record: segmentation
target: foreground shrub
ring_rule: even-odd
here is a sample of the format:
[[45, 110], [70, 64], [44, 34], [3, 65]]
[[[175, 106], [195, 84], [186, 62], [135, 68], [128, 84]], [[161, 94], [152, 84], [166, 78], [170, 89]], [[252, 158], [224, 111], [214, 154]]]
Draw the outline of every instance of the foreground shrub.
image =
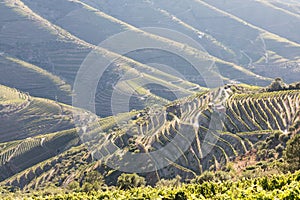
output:
[[121, 174], [118, 178], [117, 182], [117, 186], [121, 189], [127, 190], [136, 187], [145, 186], [146, 184], [146, 182], [144, 178], [139, 176], [136, 174]]
[[161, 187], [179, 187], [181, 184], [181, 178], [178, 174], [174, 179], [166, 180], [167, 179], [162, 179], [156, 183], [156, 187], [160, 188]]

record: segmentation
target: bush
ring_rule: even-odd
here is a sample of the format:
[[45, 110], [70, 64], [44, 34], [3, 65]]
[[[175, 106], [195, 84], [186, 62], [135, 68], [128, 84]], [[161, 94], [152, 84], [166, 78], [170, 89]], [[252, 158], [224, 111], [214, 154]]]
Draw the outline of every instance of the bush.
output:
[[229, 174], [229, 173], [222, 171], [217, 171], [215, 174], [215, 179], [222, 182], [225, 181], [230, 180], [232, 178]]
[[186, 192], [181, 191], [179, 192], [177, 192], [175, 196], [175, 200], [187, 200], [188, 199], [186, 194], [184, 193]]
[[145, 186], [146, 184], [145, 178], [141, 177], [136, 174], [121, 174], [118, 178], [117, 182], [117, 186], [121, 189], [125, 190], [130, 189], [136, 187]]
[[210, 171], [206, 171], [204, 172], [199, 176], [192, 180], [193, 183], [196, 183], [201, 184], [205, 182], [213, 181], [215, 176], [214, 177], [214, 173]]
[[287, 143], [285, 154], [286, 160], [288, 164], [289, 170], [294, 171], [300, 169], [300, 135], [296, 135], [290, 139]]
[[288, 88], [281, 78], [276, 78], [271, 84], [271, 85], [267, 87], [267, 90], [268, 92], [277, 91], [288, 89]]
[[105, 186], [105, 182], [103, 176], [97, 171], [92, 171], [88, 172], [85, 172], [85, 175], [82, 181], [82, 187], [83, 191], [87, 192], [92, 191], [96, 191], [100, 190]]
[[73, 181], [70, 183], [69, 184], [67, 187], [67, 189], [74, 191], [77, 191], [75, 192], [79, 191], [80, 185], [77, 181]]
[[181, 178], [178, 174], [174, 179], [166, 180], [167, 179], [162, 179], [156, 183], [156, 187], [179, 187], [181, 184]]

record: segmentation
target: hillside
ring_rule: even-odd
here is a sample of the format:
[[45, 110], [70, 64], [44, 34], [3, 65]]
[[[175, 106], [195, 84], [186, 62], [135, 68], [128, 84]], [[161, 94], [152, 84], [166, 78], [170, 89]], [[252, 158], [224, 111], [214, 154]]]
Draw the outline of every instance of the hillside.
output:
[[71, 95], [71, 86], [64, 81], [59, 77], [52, 74], [51, 73], [36, 66], [25, 62], [21, 60], [3, 54], [0, 58], [1, 73], [0, 76], [0, 84], [15, 88], [24, 92], [27, 92], [34, 96], [43, 97], [49, 99], [58, 100], [66, 103], [70, 101]]
[[[99, 94], [95, 94], [95, 96], [105, 95], [105, 98], [100, 99], [104, 106], [97, 109], [99, 115], [107, 116], [111, 115], [111, 111], [102, 110], [102, 108], [108, 108], [112, 91], [114, 86], [118, 81], [118, 77], [127, 73], [128, 69], [132, 69], [138, 73], [146, 74], [150, 83], [155, 79], [157, 84], [169, 86], [171, 91], [175, 88], [183, 91], [183, 95], [187, 96], [194, 92], [193, 90], [202, 90], [197, 85], [165, 73], [157, 69], [152, 69], [143, 64], [100, 47], [97, 47], [82, 40], [72, 35], [68, 32], [36, 14], [20, 1], [16, 1], [16, 3], [8, 2], [4, 1], [1, 13], [6, 16], [7, 20], [2, 22], [4, 27], [1, 31], [2, 37], [2, 51], [6, 54], [14, 56], [30, 64], [35, 64], [41, 68], [48, 71], [66, 81], [67, 84], [74, 85], [75, 77], [80, 67], [91, 51], [93, 55], [97, 55], [110, 65], [110, 69], [107, 76], [100, 81], [98, 90], [102, 91], [104, 86], [105, 91]], [[27, 30], [26, 34], [17, 32], [12, 29], [6, 24], [12, 24], [11, 20], [31, 28]], [[139, 87], [145, 87], [136, 82], [133, 90], [141, 96], [146, 95], [144, 90], [140, 95], [138, 92]], [[160, 99], [150, 92], [149, 99], [153, 98], [163, 103], [167, 101], [169, 97]], [[57, 100], [70, 104], [72, 103], [70, 98], [66, 100], [59, 99]], [[139, 107], [141, 103], [144, 108], [144, 102], [138, 103], [132, 107]], [[35, 94], [38, 96], [49, 97], [43, 94]], [[30, 37], [40, 38], [31, 41]], [[35, 92], [33, 87], [28, 92]], [[21, 49], [30, 49], [28, 52]], [[108, 77], [113, 77], [112, 80], [108, 80]], [[14, 41], [10, 41], [10, 38], [14, 38]], [[113, 59], [115, 63], [110, 63]], [[169, 83], [165, 83], [166, 79]], [[17, 84], [12, 86], [17, 87]]]
[[273, 199], [299, 197], [300, 143], [300, 2], [296, 0], [188, 0], [182, 1], [154, 0], [0, 0], [0, 199], [31, 198], [71, 198], [127, 199], [130, 195], [140, 199], [219, 199], [244, 199], [246, 194], [250, 198]]
[[[98, 124], [93, 118], [83, 123], [77, 134], [72, 129], [43, 136], [44, 144], [40, 147], [42, 135], [15, 143], [4, 143], [7, 149], [3, 156], [7, 158], [12, 149], [20, 149], [21, 153], [16, 153], [11, 156], [12, 161], [8, 162], [18, 166], [17, 160], [21, 160], [34, 152], [34, 148], [59, 148], [51, 145], [67, 145], [66, 149], [76, 145], [68, 151], [61, 150], [51, 154], [46, 160], [33, 166], [26, 165], [21, 171], [15, 171], [1, 183], [7, 185], [20, 187], [24, 189], [45, 187], [52, 183], [61, 186], [65, 186], [75, 180], [81, 181], [83, 174], [95, 169], [102, 173], [107, 184], [116, 184], [116, 179], [122, 171], [130, 172], [134, 169], [139, 169], [140, 174], [146, 178], [148, 184], [152, 185], [161, 179], [169, 179], [179, 175], [184, 179], [192, 179], [208, 170], [218, 170], [242, 156], [259, 152], [261, 142], [273, 141], [264, 147], [271, 150], [278, 146], [285, 146], [288, 139], [292, 133], [290, 128], [295, 126], [300, 120], [299, 109], [300, 95], [299, 90], [292, 90], [272, 92], [261, 92], [260, 88], [243, 85], [229, 85], [222, 88], [200, 93], [170, 104], [165, 107], [130, 113], [130, 118], [126, 115], [101, 119]], [[264, 156], [258, 153], [256, 159], [260, 160]], [[131, 159], [143, 159], [136, 163]], [[275, 158], [280, 158], [280, 154], [274, 154]], [[84, 145], [78, 144], [80, 138]], [[20, 172], [13, 176], [16, 172]]]
[[[79, 69], [83, 63], [87, 63], [88, 54], [92, 52], [106, 59], [103, 55], [107, 55], [109, 61], [114, 60], [105, 74], [105, 78], [101, 79], [95, 94], [88, 94], [96, 97], [96, 105], [97, 115], [108, 116], [113, 113], [109, 103], [116, 88], [133, 87], [128, 92], [139, 96], [131, 101], [130, 109], [142, 109], [151, 105], [147, 102], [156, 102], [161, 105], [168, 103], [173, 99], [172, 91], [181, 90], [179, 97], [192, 95], [191, 94], [202, 89], [195, 84], [199, 84], [203, 87], [210, 87], [206, 77], [195, 75], [194, 67], [201, 71], [206, 70], [211, 64], [219, 75], [216, 79], [225, 82], [234, 81], [265, 86], [272, 80], [268, 77], [274, 78], [281, 75], [287, 82], [295, 82], [299, 74], [294, 64], [298, 60], [299, 44], [286, 35], [280, 34], [261, 25], [248, 20], [247, 16], [239, 16], [229, 12], [224, 8], [219, 8], [211, 2], [189, 1], [194, 10], [189, 10], [186, 5], [174, 4], [162, 1], [158, 2], [104, 2], [56, 0], [45, 3], [41, 0], [37, 1], [16, 0], [15, 3], [3, 1], [2, 12], [6, 19], [1, 22], [2, 47], [1, 51], [12, 57], [34, 65], [49, 72], [63, 80], [66, 84], [73, 85]], [[166, 46], [174, 52], [166, 52], [162, 49], [155, 50], [145, 47], [141, 50], [136, 50], [121, 56], [122, 52], [109, 45], [104, 44], [100, 47], [95, 47], [100, 43], [125, 31], [129, 31], [134, 38], [151, 43], [155, 46]], [[169, 35], [161, 31], [141, 30], [145, 26], [173, 29], [182, 33], [199, 43], [200, 49], [189, 43], [184, 44], [183, 38]], [[21, 89], [35, 96], [49, 98], [71, 104], [71, 100], [68, 94], [66, 98], [59, 95], [46, 95], [40, 91], [35, 91], [34, 87], [26, 88], [20, 88], [16, 82], [8, 86]], [[126, 83], [120, 80], [132, 67], [135, 71], [133, 76], [148, 77], [144, 82], [154, 83], [164, 87], [165, 95], [162, 95], [161, 88], [152, 84], [148, 85], [135, 78]], [[222, 24], [231, 27], [221, 34], [220, 26], [215, 19], [222, 18]], [[14, 25], [29, 27], [21, 33], [13, 29]], [[196, 63], [204, 63], [198, 66], [191, 66], [186, 59], [192, 57]], [[170, 70], [162, 68], [161, 65], [171, 67], [176, 73], [167, 74]], [[123, 46], [132, 46], [132, 41], [128, 40]], [[245, 37], [231, 37], [236, 34], [241, 35], [248, 33]], [[125, 4], [128, 12], [121, 12]], [[213, 17], [200, 16], [200, 13], [204, 13]], [[201, 19], [213, 20], [207, 23]], [[178, 73], [184, 76], [178, 80]], [[143, 101], [144, 96], [147, 96], [148, 101]], [[296, 19], [295, 15], [287, 15]], [[143, 18], [133, 17], [143, 15]], [[159, 69], [153, 64], [159, 64]], [[22, 49], [29, 49], [29, 51], [22, 51]], [[155, 73], [151, 72], [155, 67]], [[112, 77], [109, 81], [106, 77]], [[184, 12], [186, 8], [189, 12]], [[58, 94], [59, 89], [55, 89]]]
[[[266, 23], [274, 24], [272, 19], [278, 15], [273, 13], [280, 12], [273, 8], [268, 7], [270, 11], [265, 24], [256, 24], [249, 18], [254, 17], [258, 18], [261, 16], [251, 15], [252, 7], [244, 4], [233, 1], [226, 3], [222, 1], [201, 1], [193, 0], [185, 2], [155, 1], [122, 1], [96, 2], [87, 0], [85, 2], [113, 16], [137, 27], [142, 27], [146, 26], [155, 27], [173, 28], [176, 30], [185, 25], [199, 31], [201, 36], [196, 39], [192, 34], [182, 31], [199, 42], [212, 55], [225, 60], [242, 66], [246, 69], [254, 72], [261, 76], [274, 78], [279, 75], [285, 79], [293, 80], [291, 82], [298, 81], [296, 76], [291, 77], [290, 70], [294, 72], [298, 72], [293, 63], [298, 62], [299, 44], [293, 40], [289, 40], [288, 35], [281, 34], [266, 27]], [[297, 27], [291, 22], [282, 24], [281, 27], [273, 26], [280, 30], [292, 34], [298, 32], [290, 30], [287, 26]], [[226, 8], [234, 7], [241, 8], [248, 11], [244, 13], [242, 9], [235, 9], [244, 15], [243, 16], [235, 15], [236, 13], [227, 12]], [[215, 54], [220, 51], [209, 49], [214, 47], [213, 43], [218, 44], [226, 49], [227, 53]], [[283, 67], [286, 61], [291, 61], [292, 68], [289, 70]], [[215, 42], [210, 41], [207, 46], [203, 40], [211, 37]], [[269, 67], [274, 67], [275, 74], [270, 72]], [[262, 4], [258, 9], [263, 10], [265, 4]], [[296, 22], [299, 21], [297, 17], [291, 15], [291, 18], [295, 18]], [[266, 58], [265, 63], [261, 63], [262, 58]], [[222, 65], [218, 65], [218, 66], [222, 74]], [[247, 76], [243, 76], [244, 80], [239, 80], [244, 83]], [[121, 12], [125, 8], [130, 12]], [[276, 23], [280, 23], [281, 22], [275, 19]], [[223, 5], [216, 8], [215, 5]], [[244, 16], [249, 12], [249, 16]], [[141, 9], [134, 9], [137, 7]], [[141, 16], [140, 18], [134, 16]]]
[[[169, 50], [176, 50], [180, 49], [184, 53], [184, 57], [187, 58], [192, 55], [198, 62], [203, 62], [203, 56], [199, 57], [198, 54], [207, 56], [204, 51], [209, 51], [213, 52], [213, 50], [205, 50], [196, 48], [188, 43], [186, 47], [182, 49], [181, 42], [182, 44], [181, 38], [174, 37], [170, 38], [165, 34], [157, 32], [152, 33], [152, 32], [143, 31], [142, 35], [140, 34], [142, 30], [137, 29], [142, 26], [140, 25], [134, 26], [109, 15], [102, 11], [83, 3], [80, 1], [52, 1], [45, 4], [41, 2], [24, 1], [29, 7], [38, 13], [43, 17], [58, 26], [66, 30], [79, 38], [96, 45], [114, 35], [126, 30], [132, 32], [132, 37], [136, 36], [142, 41], [150, 41], [154, 44], [158, 43], [163, 46], [169, 46]], [[269, 81], [267, 78], [258, 76], [245, 69], [242, 69], [234, 63], [228, 62], [216, 57], [212, 56], [207, 59], [215, 62], [219, 69], [222, 76], [229, 79], [239, 79], [239, 77], [244, 77], [244, 82], [247, 83], [256, 82], [261, 85], [265, 84]], [[180, 66], [185, 65], [188, 69], [188, 63], [183, 62], [171, 54], [155, 50], [150, 50], [146, 47], [143, 47], [147, 50], [141, 50], [126, 54], [125, 56], [133, 59], [144, 64], [151, 63], [153, 57], [157, 58], [159, 53], [160, 60], [155, 61], [161, 64], [171, 66], [182, 74], [183, 72]], [[226, 50], [228, 55], [232, 53], [216, 41], [212, 40], [205, 46], [214, 48], [217, 51], [222, 51]], [[206, 86], [203, 80], [190, 80], [190, 81], [201, 85]], [[192, 69], [188, 70], [185, 70], [186, 76], [191, 75]], [[117, 51], [108, 45], [109, 46], [104, 45], [104, 47], [112, 51]], [[57, 9], [57, 3], [64, 5]], [[163, 15], [159, 12], [159, 17], [166, 17]], [[183, 25], [175, 23], [179, 28]], [[184, 28], [192, 28], [185, 24]], [[100, 30], [98, 27], [108, 27]], [[88, 16], [87, 18], [79, 17], [81, 16]], [[76, 24], [76, 26], [70, 26], [70, 24]], [[166, 18], [170, 21], [170, 16]], [[174, 20], [169, 23], [174, 24]], [[79, 26], [83, 29], [78, 29]], [[55, 19], [59, 17], [59, 20]], [[89, 34], [86, 33], [87, 30]]]
[[0, 176], [1, 180], [6, 178], [17, 172], [21, 171], [55, 155], [59, 152], [69, 148], [80, 142], [74, 126], [72, 110], [73, 108], [50, 100], [37, 98], [32, 97], [15, 89], [13, 89], [0, 85], [0, 104], [1, 120], [0, 124], [1, 128], [0, 133], [0, 141], [1, 145], [0, 158], [0, 165], [1, 171]]
[[[105, 164], [115, 168], [129, 172], [134, 169], [139, 169], [141, 173], [154, 170], [154, 166], [163, 166], [155, 172], [148, 176], [155, 180], [156, 179], [175, 177], [177, 174], [185, 178], [190, 179], [206, 170], [213, 169], [217, 169], [241, 155], [251, 152], [259, 141], [263, 141], [270, 137], [278, 130], [284, 135], [288, 130], [292, 126], [299, 120], [299, 91], [292, 91], [268, 93], [260, 93], [248, 94], [247, 89], [233, 86], [228, 88], [222, 88], [215, 91], [202, 94], [197, 97], [186, 100], [178, 104], [172, 105], [154, 114], [150, 112], [141, 118], [134, 120], [132, 124], [128, 124], [127, 130], [122, 130], [112, 133], [112, 140], [108, 140], [99, 147], [95, 148], [95, 153]], [[143, 159], [138, 168], [133, 160], [135, 158]], [[138, 157], [139, 153], [145, 154], [144, 157]], [[118, 158], [121, 154], [125, 158]], [[150, 158], [145, 158], [146, 154]], [[136, 133], [132, 131], [136, 129]]]

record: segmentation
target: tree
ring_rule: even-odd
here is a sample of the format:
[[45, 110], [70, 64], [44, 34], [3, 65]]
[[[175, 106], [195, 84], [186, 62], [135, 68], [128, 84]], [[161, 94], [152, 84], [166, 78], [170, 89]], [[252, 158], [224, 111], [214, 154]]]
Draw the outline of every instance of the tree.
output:
[[89, 172], [85, 172], [85, 175], [82, 182], [82, 187], [83, 191], [87, 192], [92, 191], [96, 191], [101, 189], [105, 184], [103, 176], [97, 171], [91, 171]]
[[119, 175], [117, 182], [117, 186], [121, 189], [125, 190], [130, 189], [136, 187], [145, 186], [146, 184], [145, 178], [141, 177], [136, 174], [124, 174], [126, 173]]
[[67, 188], [70, 190], [75, 191], [79, 191], [80, 185], [77, 181], [73, 181], [70, 183], [69, 184]]
[[272, 85], [268, 86], [267, 90], [268, 92], [277, 91], [283, 90], [287, 89], [287, 86], [286, 85], [281, 78], [277, 78], [270, 84]]
[[289, 166], [289, 170], [294, 171], [300, 169], [300, 135], [298, 134], [295, 135], [295, 136], [290, 139], [287, 143], [285, 154], [286, 160]]

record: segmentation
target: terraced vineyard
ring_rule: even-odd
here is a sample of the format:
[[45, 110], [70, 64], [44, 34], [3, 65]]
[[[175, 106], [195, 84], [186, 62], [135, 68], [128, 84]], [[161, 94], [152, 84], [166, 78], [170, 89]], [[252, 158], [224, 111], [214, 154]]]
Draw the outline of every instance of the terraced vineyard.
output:
[[[122, 170], [130, 168], [132, 164], [143, 171], [142, 175], [147, 178], [148, 184], [153, 185], [160, 179], [174, 177], [178, 174], [185, 179], [191, 179], [208, 170], [217, 170], [241, 156], [254, 152], [259, 142], [267, 140], [279, 130], [282, 137], [288, 134], [291, 127], [299, 122], [299, 110], [300, 94], [298, 90], [292, 90], [272, 92], [261, 92], [259, 88], [242, 85], [228, 85], [221, 88], [200, 93], [174, 102], [165, 107], [148, 109], [99, 120], [97, 118], [89, 119], [89, 115], [85, 115], [87, 124], [75, 130], [65, 126], [63, 121], [58, 127], [70, 130], [29, 138], [25, 140], [2, 143], [1, 162], [1, 168], [11, 173], [1, 175], [6, 185], [19, 186], [24, 189], [46, 186], [49, 182], [58, 181], [58, 185], [67, 185], [71, 182], [80, 178], [85, 171], [96, 169], [102, 173], [108, 184], [116, 184], [116, 180]], [[27, 107], [15, 113], [33, 110], [35, 104], [45, 102], [40, 99], [34, 98]], [[47, 115], [60, 112], [59, 106], [39, 106], [47, 110]], [[138, 155], [144, 153], [143, 162], [132, 162], [130, 155]], [[30, 165], [26, 165], [23, 161], [29, 155], [33, 156]], [[155, 170], [154, 160], [165, 166]], [[155, 157], [155, 152], [162, 152], [159, 158]], [[82, 159], [72, 159], [68, 156], [82, 157]], [[78, 146], [80, 138], [85, 145]], [[37, 155], [36, 151], [43, 152], [41, 157]], [[68, 171], [64, 176], [60, 175], [62, 171]], [[55, 131], [48, 128], [48, 133]], [[36, 107], [34, 112], [39, 113]], [[65, 112], [70, 112], [65, 108]], [[66, 152], [68, 148], [73, 148]]]
[[49, 158], [74, 146], [78, 145], [79, 141], [79, 138], [74, 127], [72, 112], [74, 108], [49, 100], [32, 97], [15, 89], [10, 88], [0, 85], [1, 94], [0, 98], [1, 108], [1, 117], [0, 127], [1, 125], [0, 138], [1, 143], [0, 150], [0, 169], [1, 167], [0, 179], [2, 180], [12, 175], [44, 160]]
[[1, 120], [0, 125], [1, 123], [0, 140], [2, 142], [4, 142], [22, 139], [39, 135], [46, 133], [50, 133], [72, 128], [74, 127], [72, 120], [72, 116], [71, 109], [53, 101], [35, 98], [30, 98], [24, 105], [14, 109], [14, 107], [6, 110], [5, 113], [2, 113]]
[[[117, 162], [119, 155], [123, 155], [127, 152], [140, 153], [146, 153], [151, 158], [152, 153], [163, 149], [170, 143], [176, 146], [176, 150], [173, 149], [173, 154], [182, 155], [175, 160], [171, 161], [172, 157], [166, 151], [162, 160], [168, 160], [170, 163], [167, 167], [157, 170], [157, 181], [161, 178], [173, 177], [178, 174], [186, 178], [191, 178], [204, 171], [213, 168], [217, 169], [239, 156], [243, 155], [252, 151], [257, 142], [263, 141], [275, 132], [279, 130], [282, 134], [287, 133], [290, 127], [295, 124], [299, 116], [299, 91], [282, 91], [284, 92], [242, 94], [231, 90], [236, 86], [229, 86], [212, 92], [206, 92], [194, 98], [187, 99], [161, 110], [151, 111], [141, 117], [137, 117], [131, 124], [117, 132], [110, 134], [113, 136], [105, 137], [99, 136], [98, 140], [92, 140], [104, 144], [95, 150], [100, 158], [104, 165], [111, 162], [111, 166], [116, 165], [122, 169], [128, 167], [129, 160]], [[152, 159], [147, 159], [142, 162], [148, 165], [154, 165]], [[185, 149], [185, 145], [180, 140], [192, 145], [189, 149]], [[144, 167], [146, 172], [147, 166], [143, 165], [139, 167]]]
[[14, 191], [16, 186], [24, 190], [47, 188], [53, 185], [66, 188], [78, 184], [82, 189], [90, 172], [98, 170], [108, 186], [116, 186], [121, 173], [137, 173], [146, 179], [147, 184], [153, 186], [162, 179], [169, 179], [189, 181], [208, 171], [220, 171], [232, 164], [239, 174], [259, 162], [268, 162], [272, 159], [285, 162], [285, 151], [291, 138], [298, 134], [300, 129], [300, 83], [293, 83], [299, 81], [300, 41], [299, 30], [300, 2], [277, 0], [247, 0], [243, 1], [191, 0], [180, 1], [160, 0], [115, 0], [103, 1], [81, 0], [0, 0], [0, 184]]
[[[39, 176], [44, 172], [43, 169], [51, 171], [54, 166], [55, 162], [51, 161], [51, 162], [44, 160], [54, 160], [54, 158], [62, 152], [62, 153], [74, 146], [77, 146], [80, 142], [77, 134], [75, 130], [68, 131], [64, 131], [47, 135], [43, 137], [29, 138], [18, 143], [13, 145], [9, 145], [7, 149], [2, 152], [0, 156], [1, 160], [0, 166], [1, 170], [0, 179], [4, 180], [11, 176], [14, 177], [14, 174], [20, 172], [28, 174], [17, 182], [10, 183], [13, 185], [17, 184], [23, 187], [27, 186], [32, 179]], [[34, 174], [32, 170], [27, 170], [32, 168], [34, 165]]]
[[[3, 70], [14, 65], [16, 72], [3, 77], [2, 84], [28, 92], [33, 95], [71, 104], [69, 85], [73, 84], [78, 71], [83, 62], [91, 51], [101, 57], [106, 54], [110, 60], [114, 60], [104, 78], [100, 80], [96, 94], [89, 94], [96, 96], [97, 115], [106, 117], [112, 114], [110, 104], [113, 91], [130, 87], [134, 94], [139, 97], [131, 101], [131, 109], [141, 109], [152, 105], [147, 102], [159, 102], [165, 104], [173, 100], [172, 91], [180, 91], [180, 97], [188, 96], [206, 86], [207, 82], [204, 77], [195, 77], [195, 71], [188, 62], [171, 53], [147, 48], [119, 55], [110, 45], [101, 48], [95, 46], [112, 36], [126, 31], [130, 32], [142, 41], [148, 41], [152, 44], [157, 44], [168, 47], [180, 52], [186, 57], [193, 57], [199, 64], [204, 60], [214, 63], [216, 68], [221, 74], [218, 78], [226, 82], [233, 81], [256, 84], [265, 86], [271, 81], [270, 77], [281, 75], [290, 82], [295, 80], [299, 75], [297, 69], [292, 68], [282, 69], [286, 62], [298, 62], [299, 44], [294, 41], [286, 34], [279, 34], [277, 30], [269, 29], [255, 23], [251, 24], [247, 22], [249, 16], [238, 18], [231, 13], [223, 11], [211, 2], [189, 1], [189, 5], [199, 14], [191, 16], [190, 8], [185, 5], [161, 1], [142, 2], [138, 1], [131, 2], [123, 1], [100, 2], [57, 0], [49, 2], [38, 1], [16, 0], [12, 2], [3, 0], [1, 10], [7, 20], [1, 20], [1, 44], [0, 55], [8, 55], [11, 59], [3, 63]], [[168, 38], [166, 34], [162, 33], [140, 30], [139, 28], [145, 26], [154, 26], [154, 24], [160, 28], [169, 28], [182, 32], [199, 44], [200, 49], [184, 41], [179, 37]], [[32, 71], [32, 67], [47, 70], [37, 76], [39, 86], [27, 79], [23, 81], [27, 83], [21, 86], [18, 76], [23, 73], [26, 78]], [[168, 75], [169, 70], [165, 71], [152, 66], [153, 61], [160, 64], [170, 66], [185, 77], [180, 79], [174, 74]], [[127, 81], [120, 81], [120, 77], [124, 77], [132, 69], [136, 70], [137, 77]], [[28, 27], [22, 35], [10, 28], [13, 23]], [[167, 87], [164, 92], [157, 93], [158, 88], [150, 84], [139, 86], [141, 80]], [[214, 18], [219, 19], [229, 28], [226, 32], [219, 34], [220, 23]], [[232, 37], [233, 33], [228, 30], [235, 30], [236, 34], [247, 32], [246, 38]], [[45, 92], [46, 83], [55, 77], [61, 79], [50, 84], [49, 92]], [[208, 13], [215, 23], [207, 23], [202, 19], [208, 19], [199, 13]], [[151, 16], [141, 22], [135, 15], [141, 15], [141, 11], [144, 16]], [[275, 74], [271, 74], [267, 71], [270, 67], [274, 68]], [[129, 12], [120, 12], [125, 4]], [[203, 64], [207, 67], [199, 70], [204, 71], [210, 67]], [[204, 22], [200, 27], [197, 21]], [[30, 37], [38, 38], [31, 42]], [[149, 97], [149, 101], [142, 100]], [[23, 52], [22, 49], [31, 49]], [[275, 8], [268, 7], [271, 11]]]

